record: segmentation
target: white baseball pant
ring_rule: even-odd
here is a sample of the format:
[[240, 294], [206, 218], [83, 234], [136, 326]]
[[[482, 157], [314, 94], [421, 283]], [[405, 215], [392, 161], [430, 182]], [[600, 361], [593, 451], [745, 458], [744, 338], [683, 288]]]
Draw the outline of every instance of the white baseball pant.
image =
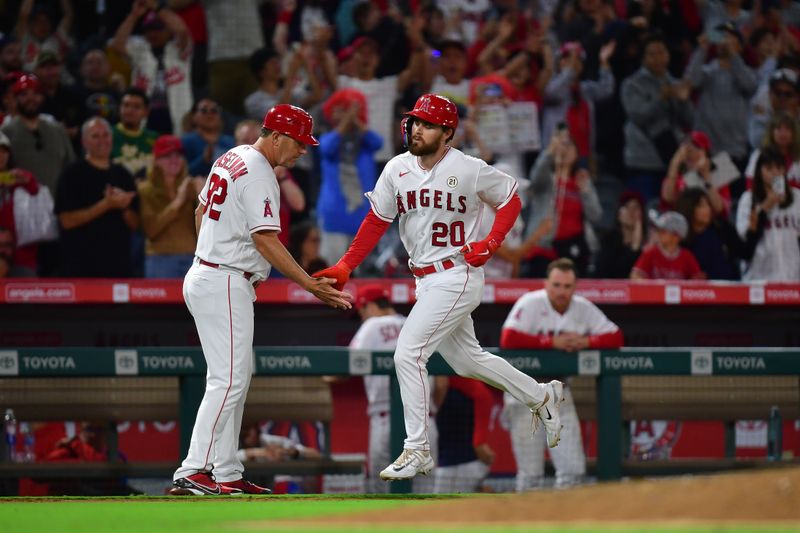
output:
[[194, 264], [186, 275], [183, 287], [184, 298], [195, 322], [207, 365], [206, 387], [193, 430], [188, 455], [174, 475], [175, 480], [198, 472], [212, 470], [217, 481], [233, 481], [242, 478], [243, 465], [236, 455], [245, 401], [253, 371], [253, 345], [255, 289], [240, 273]]
[[452, 268], [417, 279], [416, 292], [417, 301], [410, 313], [399, 335], [394, 360], [402, 397], [407, 438], [404, 445], [406, 449], [430, 450], [427, 363], [434, 351], [438, 351], [452, 368], [460, 375], [480, 380], [509, 393], [530, 407], [537, 407], [544, 401], [546, 393], [544, 385], [516, 369], [505, 360], [484, 350], [475, 337], [473, 322], [470, 313], [481, 303], [484, 281], [483, 270], [461, 263]]
[[[529, 408], [519, 402], [508, 394], [504, 394], [505, 413], [509, 420], [512, 446], [517, 465], [516, 490], [519, 492], [544, 487], [546, 432], [538, 431], [531, 436], [531, 413]], [[564, 400], [560, 408], [560, 415], [563, 426], [560, 442], [557, 447], [548, 450], [556, 472], [555, 487], [560, 488], [575, 485], [582, 482], [586, 472], [586, 464], [579, 419], [569, 387], [564, 387]]]

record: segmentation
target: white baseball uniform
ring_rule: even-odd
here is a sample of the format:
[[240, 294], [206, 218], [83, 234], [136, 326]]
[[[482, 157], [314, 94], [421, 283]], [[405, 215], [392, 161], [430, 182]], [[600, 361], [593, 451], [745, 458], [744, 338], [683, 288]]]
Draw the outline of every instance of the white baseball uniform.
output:
[[[364, 384], [368, 403], [367, 412], [370, 422], [368, 459], [369, 467], [368, 472], [369, 478], [367, 484], [369, 492], [380, 493], [385, 491], [385, 486], [378, 475], [385, 465], [391, 461], [390, 450], [390, 429], [391, 425], [390, 408], [390, 376], [364, 376]], [[349, 345], [351, 349], [379, 351], [394, 351], [401, 330], [406, 318], [399, 314], [371, 317], [364, 321]], [[433, 493], [433, 479], [416, 477], [412, 482], [414, 493]], [[429, 436], [431, 440], [431, 451], [434, 456], [437, 449], [436, 429], [433, 406], [431, 407], [429, 424]], [[432, 393], [432, 379], [429, 379], [429, 397]], [[428, 404], [433, 405], [431, 397]]]
[[[486, 209], [499, 209], [513, 198], [517, 185], [514, 178], [495, 169], [481, 160], [466, 155], [450, 146], [430, 171], [420, 165], [417, 157], [408, 152], [395, 157], [387, 163], [373, 191], [366, 194], [375, 215], [389, 223], [399, 216], [400, 235], [414, 268], [434, 267], [437, 271], [416, 280], [416, 302], [400, 333], [394, 358], [403, 401], [406, 432], [405, 449], [430, 451], [428, 428], [428, 385], [427, 360], [437, 350], [459, 375], [479, 379], [508, 392], [530, 407], [537, 407], [545, 400], [546, 388], [502, 359], [483, 350], [476, 338], [470, 313], [481, 303], [484, 280], [483, 269], [469, 266], [458, 251], [466, 244], [479, 239], [479, 226]], [[454, 266], [448, 270], [446, 260], [453, 260]]]
[[[574, 295], [566, 312], [562, 315], [553, 308], [544, 288], [524, 294], [519, 298], [512, 308], [503, 326], [528, 335], [557, 335], [568, 332], [584, 335], [598, 335], [618, 331], [618, 327], [612, 322], [592, 303], [582, 296]], [[543, 486], [544, 472], [545, 435], [539, 432], [530, 437], [530, 410], [509, 395], [504, 394], [505, 413], [509, 420], [512, 445], [517, 465], [516, 490], [523, 491]], [[560, 412], [563, 427], [558, 447], [549, 450], [556, 472], [556, 487], [563, 487], [580, 483], [587, 470], [579, 421], [570, 389], [566, 386]]]
[[[195, 321], [208, 368], [205, 393], [197, 414], [188, 455], [174, 475], [175, 480], [198, 472], [212, 470], [217, 481], [234, 481], [242, 478], [243, 466], [236, 453], [245, 400], [253, 369], [253, 347], [255, 282], [266, 279], [271, 267], [255, 247], [251, 234], [261, 230], [280, 231], [279, 210], [280, 193], [274, 172], [265, 157], [253, 147], [244, 145], [230, 150], [215, 162], [199, 198], [205, 209], [198, 238], [195, 263], [186, 274], [183, 289], [184, 299]], [[218, 266], [201, 265], [201, 260]]]

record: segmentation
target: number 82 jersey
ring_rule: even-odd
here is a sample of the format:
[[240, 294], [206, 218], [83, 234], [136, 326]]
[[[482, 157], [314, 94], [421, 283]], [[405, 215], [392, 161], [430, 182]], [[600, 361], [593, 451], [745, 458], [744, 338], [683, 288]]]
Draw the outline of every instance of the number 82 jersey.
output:
[[204, 260], [255, 274], [261, 279], [266, 279], [271, 267], [256, 248], [250, 234], [262, 230], [280, 231], [280, 191], [274, 171], [264, 156], [252, 146], [243, 145], [231, 149], [216, 160], [198, 198], [203, 207], [203, 217], [197, 245], [196, 255]]
[[387, 163], [372, 192], [365, 193], [376, 216], [389, 223], [399, 216], [400, 237], [414, 265], [427, 265], [455, 256], [465, 244], [486, 237], [479, 234], [481, 220], [488, 208], [499, 209], [511, 200], [517, 188], [516, 179], [477, 159], [449, 146], [442, 158], [429, 170], [422, 168], [417, 157], [408, 152], [395, 157]]

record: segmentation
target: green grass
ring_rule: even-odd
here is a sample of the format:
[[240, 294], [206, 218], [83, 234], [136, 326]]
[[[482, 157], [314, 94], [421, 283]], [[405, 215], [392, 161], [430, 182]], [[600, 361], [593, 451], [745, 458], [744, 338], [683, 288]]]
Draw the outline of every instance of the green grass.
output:
[[124, 533], [157, 533], [168, 532], [195, 533], [259, 531], [274, 533], [301, 533], [310, 532], [343, 533], [369, 532], [384, 533], [440, 533], [445, 530], [469, 533], [608, 533], [787, 533], [800, 531], [788, 526], [699, 526], [589, 525], [571, 526], [554, 524], [509, 526], [479, 526], [466, 528], [461, 524], [452, 526], [382, 526], [378, 524], [292, 524], [291, 521], [405, 506], [424, 522], [424, 505], [433, 499], [386, 496], [368, 497], [321, 497], [317, 496], [295, 497], [221, 498], [113, 498], [95, 499], [87, 498], [41, 499], [0, 499], [0, 531], [11, 533], [100, 533], [108, 531]]

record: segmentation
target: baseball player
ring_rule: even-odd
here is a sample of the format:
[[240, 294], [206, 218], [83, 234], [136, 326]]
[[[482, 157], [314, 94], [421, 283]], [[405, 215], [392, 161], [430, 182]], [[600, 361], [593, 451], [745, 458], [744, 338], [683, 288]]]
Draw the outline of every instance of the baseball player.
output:
[[[426, 364], [433, 352], [438, 351], [458, 374], [479, 379], [509, 392], [529, 407], [533, 415], [534, 431], [540, 420], [544, 424], [550, 446], [557, 446], [561, 429], [558, 407], [561, 400], [563, 384], [556, 380], [542, 385], [516, 369], [503, 359], [487, 352], [477, 342], [470, 313], [480, 304], [484, 285], [483, 266], [498, 248], [519, 214], [520, 203], [514, 178], [448, 145], [458, 125], [456, 105], [447, 98], [434, 94], [427, 94], [420, 97], [402, 125], [409, 151], [395, 157], [387, 163], [373, 191], [365, 194], [372, 205], [347, 252], [336, 264], [314, 275], [337, 278], [336, 288], [342, 288], [352, 272], [374, 247], [394, 219], [398, 216], [401, 239], [409, 255], [409, 265], [416, 279], [416, 302], [400, 332], [394, 359], [402, 396], [407, 437], [402, 454], [379, 474], [383, 480], [410, 479], [419, 473], [426, 474], [434, 468], [428, 432], [428, 384]], [[489, 236], [477, 242], [476, 236], [481, 218], [487, 209], [496, 210], [496, 218]]]
[[331, 286], [336, 280], [309, 277], [294, 260], [278, 239], [280, 191], [273, 168], [279, 166], [291, 167], [307, 150], [307, 145], [318, 145], [312, 134], [313, 120], [307, 112], [295, 106], [280, 104], [266, 112], [259, 139], [252, 145], [243, 145], [232, 149], [217, 159], [199, 196], [200, 203], [195, 213], [198, 240], [194, 263], [185, 277], [183, 292], [187, 306], [195, 321], [208, 369], [205, 393], [197, 414], [188, 455], [175, 473], [171, 494], [264, 494], [270, 491], [242, 479], [243, 466], [236, 453], [245, 399], [252, 374], [255, 284], [266, 279], [273, 266], [325, 303], [336, 308], [351, 308], [347, 296]]
[[[574, 352], [585, 349], [617, 348], [623, 345], [622, 331], [585, 297], [574, 295], [576, 283], [576, 267], [570, 258], [561, 258], [548, 264], [545, 288], [525, 294], [515, 303], [502, 328], [501, 347], [505, 349], [553, 349]], [[526, 408], [510, 395], [504, 394], [505, 414], [509, 418], [512, 445], [517, 465], [516, 490], [522, 491], [544, 486], [544, 441], [536, 434], [532, 440], [527, 429]], [[580, 483], [586, 471], [585, 458], [578, 417], [569, 388], [564, 387], [564, 403], [561, 409], [562, 441], [557, 448], [550, 450], [556, 473], [556, 487], [564, 487]]]
[[[350, 348], [359, 350], [394, 351], [405, 317], [397, 312], [391, 305], [387, 288], [380, 285], [369, 284], [360, 287], [355, 302], [355, 306], [363, 322], [350, 344]], [[390, 460], [390, 385], [389, 376], [364, 376], [364, 385], [368, 402], [367, 413], [369, 417], [369, 474], [367, 482], [369, 492], [383, 492], [379, 484], [379, 472]], [[431, 443], [431, 452], [435, 453], [437, 446], [437, 434], [435, 420], [436, 409], [432, 400], [434, 384], [433, 378], [429, 378], [430, 414], [428, 432]], [[417, 493], [433, 493], [433, 481], [417, 479], [413, 479], [413, 491]]]

